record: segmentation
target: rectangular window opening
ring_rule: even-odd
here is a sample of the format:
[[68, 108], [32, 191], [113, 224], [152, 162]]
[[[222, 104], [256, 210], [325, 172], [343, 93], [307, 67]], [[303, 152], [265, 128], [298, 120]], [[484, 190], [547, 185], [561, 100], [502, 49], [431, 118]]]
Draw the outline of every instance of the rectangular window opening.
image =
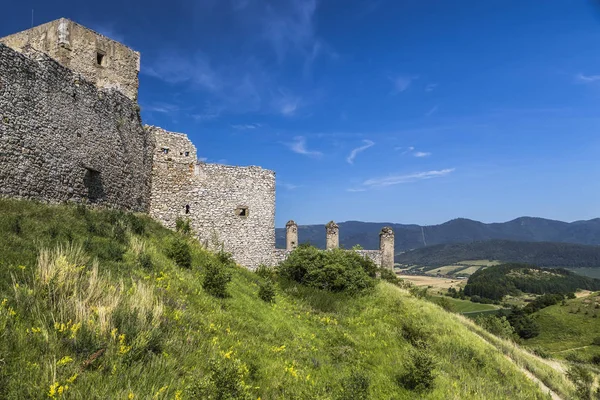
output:
[[236, 215], [240, 217], [248, 217], [249, 213], [248, 207], [237, 207], [235, 211]]
[[97, 56], [96, 61], [97, 61], [97, 65], [102, 66], [104, 65], [104, 62], [105, 54], [101, 52], [97, 52]]

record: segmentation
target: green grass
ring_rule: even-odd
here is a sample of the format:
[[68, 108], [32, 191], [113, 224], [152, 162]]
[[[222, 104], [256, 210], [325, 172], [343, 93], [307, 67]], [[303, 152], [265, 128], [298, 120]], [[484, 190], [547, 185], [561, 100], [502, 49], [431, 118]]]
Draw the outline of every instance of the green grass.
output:
[[566, 358], [572, 349], [590, 346], [573, 352], [582, 356], [586, 360], [595, 354], [600, 354], [600, 346], [591, 346], [593, 339], [600, 336], [600, 308], [595, 308], [600, 302], [599, 292], [586, 297], [567, 301], [566, 305], [559, 304], [542, 309], [534, 314], [536, 320], [540, 325], [540, 335], [525, 342], [528, 346], [542, 349], [557, 358]]
[[[113, 211], [93, 211], [73, 206], [50, 206], [32, 202], [0, 200], [0, 399], [46, 398], [93, 399], [99, 398], [172, 399], [212, 398], [285, 399], [353, 399], [352, 388], [368, 386], [368, 398], [377, 399], [507, 399], [542, 399], [547, 397], [503, 355], [503, 351], [483, 340], [481, 329], [429, 302], [412, 297], [406, 291], [381, 281], [371, 293], [353, 297], [321, 291], [278, 280], [275, 286], [275, 303], [267, 303], [257, 296], [264, 278], [244, 269], [233, 266], [228, 298], [213, 298], [201, 288], [208, 263], [224, 263], [221, 257], [204, 251], [193, 241], [168, 230], [146, 217]], [[434, 383], [432, 391], [417, 393], [399, 385], [399, 376], [410, 368], [408, 356], [416, 351], [430, 355], [434, 361]], [[180, 268], [167, 256], [173, 240], [187, 240], [192, 251], [192, 269]]]
[[[470, 313], [497, 310], [499, 309], [499, 307], [491, 304], [486, 304], [474, 303], [468, 300], [455, 299], [455, 298], [444, 296], [452, 305], [452, 310], [458, 313]], [[434, 301], [442, 296], [432, 296], [433, 300]]]

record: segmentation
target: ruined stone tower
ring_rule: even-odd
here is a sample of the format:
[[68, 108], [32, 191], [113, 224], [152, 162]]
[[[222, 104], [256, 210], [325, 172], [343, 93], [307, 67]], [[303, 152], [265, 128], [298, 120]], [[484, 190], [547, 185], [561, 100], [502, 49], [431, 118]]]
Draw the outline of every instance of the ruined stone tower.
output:
[[339, 227], [334, 221], [330, 221], [330, 222], [326, 224], [326, 249], [334, 249], [339, 248]]
[[65, 18], [61, 18], [0, 39], [0, 43], [22, 53], [31, 48], [44, 53], [75, 73], [80, 74], [87, 80], [93, 83], [100, 88], [113, 88], [118, 90], [134, 101], [138, 97], [138, 74], [140, 70], [140, 53], [135, 51], [120, 43]]
[[293, 251], [298, 245], [298, 227], [295, 221], [291, 220], [286, 223], [286, 251]]
[[394, 233], [391, 227], [384, 227], [380, 233], [380, 249], [382, 257], [381, 267], [386, 268], [393, 270], [394, 266], [395, 245], [394, 240]]

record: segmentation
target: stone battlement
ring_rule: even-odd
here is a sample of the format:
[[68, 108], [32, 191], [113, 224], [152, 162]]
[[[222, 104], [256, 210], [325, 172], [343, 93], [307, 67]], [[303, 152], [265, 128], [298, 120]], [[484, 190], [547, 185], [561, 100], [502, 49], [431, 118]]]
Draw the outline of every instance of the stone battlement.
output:
[[[394, 264], [394, 235], [393, 230], [389, 227], [384, 227], [379, 235], [380, 237], [380, 250], [348, 250], [354, 251], [367, 258], [371, 259], [376, 265], [393, 270]], [[286, 223], [286, 249], [275, 249], [273, 258], [278, 263], [285, 260], [290, 253], [298, 247], [298, 226], [295, 221], [291, 220]], [[330, 250], [339, 248], [339, 227], [333, 220], [325, 225], [326, 233], [326, 249]]]

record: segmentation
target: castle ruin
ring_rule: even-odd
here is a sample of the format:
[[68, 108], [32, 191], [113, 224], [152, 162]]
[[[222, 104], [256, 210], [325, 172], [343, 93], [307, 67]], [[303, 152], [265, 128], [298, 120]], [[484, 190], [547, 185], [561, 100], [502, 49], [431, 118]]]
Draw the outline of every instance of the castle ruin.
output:
[[[262, 264], [273, 264], [284, 259], [298, 244], [297, 225], [291, 220], [287, 227], [287, 250], [275, 250], [275, 172], [254, 166], [242, 167], [198, 162], [195, 147], [185, 134], [169, 132], [161, 128], [142, 124], [137, 102], [140, 65], [140, 54], [126, 46], [65, 18], [57, 20], [0, 39], [0, 196], [58, 202], [77, 202], [147, 213], [169, 228], [174, 228], [178, 219], [188, 220], [195, 236], [208, 248], [230, 252], [238, 263], [252, 269]], [[380, 250], [359, 251], [379, 264], [393, 269], [393, 231], [382, 231]], [[327, 227], [327, 248], [339, 248], [338, 226], [332, 222]]]

